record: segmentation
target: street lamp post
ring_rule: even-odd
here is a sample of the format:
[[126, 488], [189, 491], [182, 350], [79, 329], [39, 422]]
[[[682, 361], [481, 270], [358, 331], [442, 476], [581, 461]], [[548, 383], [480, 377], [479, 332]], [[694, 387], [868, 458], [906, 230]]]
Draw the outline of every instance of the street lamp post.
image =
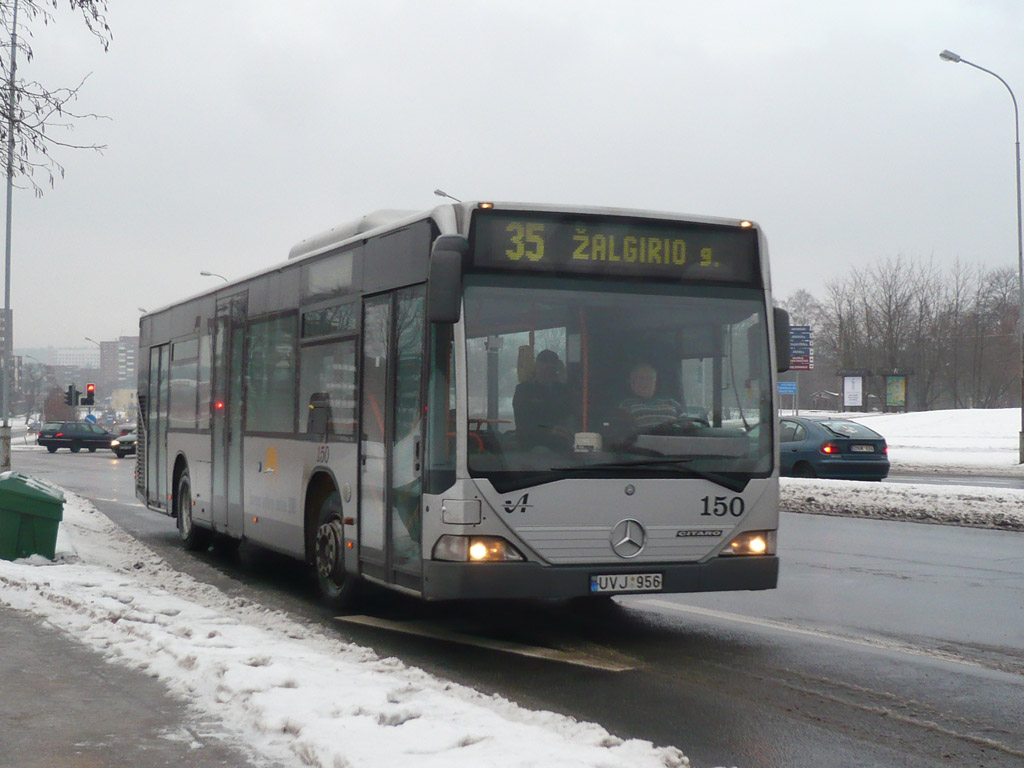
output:
[[1005, 80], [994, 72], [971, 62], [948, 50], [943, 50], [939, 55], [941, 60], [956, 63], [962, 63], [993, 76], [1002, 83], [1009, 93], [1013, 103], [1015, 123], [1016, 183], [1016, 197], [1018, 260], [1018, 331], [1021, 361], [1020, 394], [1021, 416], [1021, 428], [1019, 434], [1019, 463], [1024, 465], [1024, 234], [1022, 230], [1021, 183], [1020, 136], [1018, 105], [1013, 91]]
[[10, 415], [10, 390], [12, 379], [10, 368], [12, 363], [11, 356], [13, 350], [11, 301], [11, 251], [13, 183], [15, 138], [16, 88], [16, 65], [18, 0], [13, 2], [13, 16], [11, 30], [10, 61], [8, 87], [8, 101], [6, 174], [7, 178], [6, 199], [5, 276], [4, 299], [4, 331], [3, 348], [0, 352], [0, 372], [2, 391], [0, 398], [0, 410], [2, 410], [2, 424], [0, 424], [0, 471], [6, 471], [11, 469], [10, 450], [11, 438]]
[[201, 276], [214, 277], [218, 277], [226, 282], [230, 282], [226, 277], [220, 274], [207, 271], [201, 271], [200, 274]]

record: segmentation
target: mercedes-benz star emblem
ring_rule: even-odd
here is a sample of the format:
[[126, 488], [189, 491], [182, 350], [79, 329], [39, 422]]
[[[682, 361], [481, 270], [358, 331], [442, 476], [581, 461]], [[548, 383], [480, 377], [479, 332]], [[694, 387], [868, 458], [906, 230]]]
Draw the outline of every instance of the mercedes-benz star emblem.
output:
[[618, 556], [626, 559], [636, 557], [643, 549], [646, 542], [646, 531], [639, 521], [627, 518], [616, 524], [612, 530], [610, 537], [611, 547]]

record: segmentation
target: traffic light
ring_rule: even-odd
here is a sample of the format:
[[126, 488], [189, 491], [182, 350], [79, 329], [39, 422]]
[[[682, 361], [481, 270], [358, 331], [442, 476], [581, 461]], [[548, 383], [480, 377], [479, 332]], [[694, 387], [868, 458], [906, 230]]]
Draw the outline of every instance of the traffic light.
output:
[[67, 391], [65, 397], [65, 403], [70, 406], [77, 406], [79, 402], [80, 393], [73, 384], [67, 386]]
[[90, 406], [94, 404], [96, 387], [94, 383], [87, 383], [84, 397], [81, 398], [80, 403], [82, 405], [86, 405]]

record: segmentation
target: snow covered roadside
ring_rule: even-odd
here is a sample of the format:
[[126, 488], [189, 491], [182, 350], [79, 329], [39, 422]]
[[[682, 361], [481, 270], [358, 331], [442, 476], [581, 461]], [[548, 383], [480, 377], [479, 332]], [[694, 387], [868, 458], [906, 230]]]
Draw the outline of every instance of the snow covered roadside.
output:
[[212, 716], [259, 764], [263, 758], [288, 765], [345, 768], [414, 765], [422, 767], [554, 765], [585, 768], [618, 765], [665, 768], [690, 765], [688, 759], [675, 747], [655, 747], [646, 741], [618, 739], [600, 726], [548, 712], [530, 711], [497, 696], [487, 696], [431, 676], [394, 659], [377, 657], [371, 650], [336, 640], [314, 627], [299, 624], [286, 615], [222, 593], [175, 570], [80, 497], [67, 492], [56, 563], [37, 557], [14, 562], [0, 561], [0, 602], [38, 617], [113, 660], [150, 673], [206, 716]]
[[962, 473], [967, 474], [978, 472], [990, 475], [1024, 476], [1024, 471], [1019, 464], [1018, 433], [1021, 423], [1020, 408], [1004, 409], [971, 409], [913, 412], [901, 414], [860, 414], [848, 416], [885, 436], [890, 450], [890, 458], [894, 470]]
[[780, 481], [780, 510], [791, 512], [845, 516], [1020, 531], [1024, 531], [1024, 490], [982, 488], [978, 487], [859, 482], [844, 480], [808, 480], [783, 477]]

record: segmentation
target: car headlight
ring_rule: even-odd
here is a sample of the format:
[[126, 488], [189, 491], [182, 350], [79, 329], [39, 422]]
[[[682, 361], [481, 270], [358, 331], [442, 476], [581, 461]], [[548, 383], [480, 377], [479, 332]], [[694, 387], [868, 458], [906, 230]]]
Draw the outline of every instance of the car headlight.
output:
[[120, 445], [120, 441], [115, 439], [111, 443], [111, 448], [115, 448], [119, 446]]
[[775, 531], [747, 531], [733, 538], [719, 554], [723, 555], [756, 556], [775, 554]]
[[463, 562], [490, 562], [523, 561], [524, 557], [513, 545], [501, 537], [487, 536], [472, 536], [442, 535], [433, 548], [432, 558], [436, 560]]

